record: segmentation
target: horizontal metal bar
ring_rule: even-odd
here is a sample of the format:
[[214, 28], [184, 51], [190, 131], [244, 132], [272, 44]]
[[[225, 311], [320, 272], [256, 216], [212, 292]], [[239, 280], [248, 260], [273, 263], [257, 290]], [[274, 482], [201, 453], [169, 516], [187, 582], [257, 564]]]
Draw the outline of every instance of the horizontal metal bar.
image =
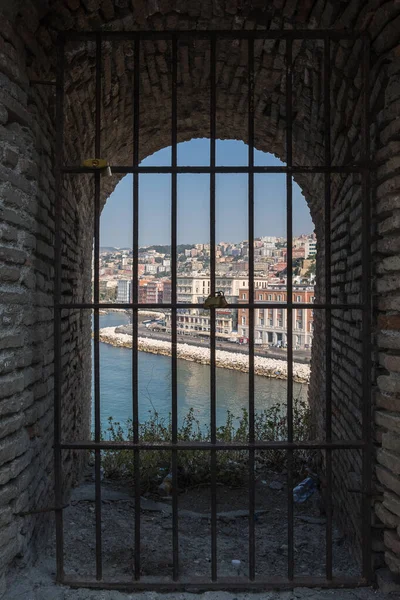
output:
[[189, 441], [178, 441], [177, 443], [167, 442], [143, 442], [135, 443], [130, 441], [116, 442], [103, 440], [98, 443], [91, 441], [62, 442], [59, 447], [63, 450], [71, 449], [108, 450], [134, 450], [136, 449], [145, 451], [152, 450], [200, 450], [204, 451], [217, 450], [257, 450], [272, 449], [279, 450], [328, 449], [335, 450], [364, 448], [367, 442], [360, 440], [345, 440], [328, 442], [322, 441], [301, 441], [297, 442], [277, 441], [257, 441], [253, 444], [242, 442], [217, 442], [214, 444], [211, 442]]
[[33, 79], [29, 81], [30, 85], [37, 85], [52, 86], [56, 86], [57, 84], [56, 80], [35, 80]]
[[[169, 303], [163, 304], [151, 303], [147, 304], [123, 303], [117, 305], [110, 303], [61, 303], [54, 306], [55, 310], [87, 309], [92, 310], [99, 308], [104, 310], [111, 309], [129, 310], [136, 309], [142, 310], [155, 309], [160, 311], [174, 309], [204, 309], [203, 304], [187, 303]], [[288, 307], [300, 309], [317, 309], [321, 310], [328, 309], [344, 310], [348, 309], [361, 310], [364, 305], [360, 303], [338, 304], [324, 304], [320, 303], [316, 304], [310, 303], [264, 302], [263, 301], [252, 303], [234, 303], [230, 304], [224, 309], [217, 309], [217, 310], [240, 309], [260, 309], [267, 308], [272, 309], [276, 308], [281, 309], [287, 309]], [[265, 292], [266, 290], [259, 290]]]
[[[353, 165], [329, 166], [260, 166], [132, 166], [110, 165], [112, 174], [128, 174], [132, 173], [147, 174], [186, 174], [190, 173], [195, 174], [208, 174], [212, 173], [221, 174], [269, 174], [284, 173], [298, 174], [333, 173], [344, 174], [361, 173], [368, 169], [372, 169], [371, 164], [366, 165], [358, 163]], [[95, 173], [99, 169], [90, 167], [86, 167], [75, 165], [66, 165], [62, 168], [62, 172], [66, 174], [90, 174]]]
[[14, 513], [14, 516], [18, 516], [23, 517], [32, 515], [36, 514], [40, 514], [52, 512], [65, 509], [69, 507], [69, 504], [64, 504], [61, 506], [54, 506], [35, 509], [29, 511], [25, 511], [17, 513]]
[[[219, 39], [266, 39], [264, 40], [283, 39], [318, 39], [322, 40], [327, 37], [333, 40], [355, 40], [369, 38], [368, 33], [364, 31], [334, 30], [318, 29], [313, 30], [309, 29], [285, 30], [272, 30], [268, 29], [262, 30], [220, 30], [216, 31], [208, 30], [198, 30], [156, 31], [152, 30], [142, 31], [101, 31], [101, 39], [106, 40], [172, 40], [174, 36], [180, 41], [184, 40], [201, 39], [210, 40], [216, 33]], [[66, 31], [61, 33], [66, 40], [95, 40], [98, 32], [86, 31]]]
[[127, 580], [127, 582], [102, 580], [101, 582], [70, 577], [66, 576], [61, 583], [72, 588], [83, 587], [97, 589], [105, 589], [125, 591], [150, 590], [165, 591], [189, 591], [193, 590], [200, 591], [227, 590], [260, 590], [264, 591], [277, 589], [290, 590], [296, 587], [319, 588], [355, 588], [367, 586], [367, 582], [364, 578], [352, 577], [336, 577], [328, 581], [321, 577], [295, 577], [292, 581], [282, 577], [258, 578], [252, 582], [245, 578], [233, 577], [220, 577], [217, 582], [199, 577], [192, 577], [188, 580], [182, 579], [178, 581], [165, 580], [147, 581], [143, 578], [139, 581]]

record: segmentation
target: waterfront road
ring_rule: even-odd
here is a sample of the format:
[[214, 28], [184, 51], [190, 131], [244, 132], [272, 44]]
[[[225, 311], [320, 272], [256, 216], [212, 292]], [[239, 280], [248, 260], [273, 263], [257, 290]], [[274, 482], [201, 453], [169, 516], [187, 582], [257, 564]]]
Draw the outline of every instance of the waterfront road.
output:
[[[257, 356], [273, 358], [282, 360], [286, 360], [287, 356], [287, 349], [273, 348], [260, 348], [255, 344], [255, 355]], [[209, 347], [209, 340], [196, 335], [178, 334], [178, 342], [196, 346]], [[248, 344], [243, 344], [239, 345], [231, 342], [219, 340], [217, 337], [216, 344], [217, 349], [233, 352], [248, 353]], [[157, 332], [153, 332], [141, 323], [139, 323], [139, 336], [149, 338], [167, 341], [171, 341], [171, 336], [169, 333]], [[294, 362], [306, 364], [310, 364], [311, 354], [311, 350], [295, 350], [294, 348], [293, 353]]]

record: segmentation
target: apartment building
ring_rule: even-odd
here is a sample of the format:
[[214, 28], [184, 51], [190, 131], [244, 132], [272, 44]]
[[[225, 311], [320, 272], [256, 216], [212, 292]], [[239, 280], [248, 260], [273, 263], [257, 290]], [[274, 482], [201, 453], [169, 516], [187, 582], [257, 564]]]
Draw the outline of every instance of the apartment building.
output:
[[129, 280], [119, 279], [121, 280], [118, 280], [117, 303], [129, 303], [131, 300], [131, 290], [132, 282], [133, 281]]
[[[282, 308], [276, 308], [254, 309], [254, 329], [255, 343], [273, 345], [280, 344], [285, 345], [287, 341], [287, 311], [284, 306], [287, 301], [287, 290], [286, 285], [269, 285], [268, 287], [255, 289], [255, 303], [260, 302], [282, 303]], [[313, 334], [313, 309], [293, 309], [293, 347], [302, 349], [311, 347]], [[314, 299], [314, 288], [310, 286], [298, 285], [293, 286], [293, 303], [312, 303]], [[244, 337], [249, 337], [248, 309], [238, 309], [238, 333]], [[240, 288], [239, 304], [249, 302], [249, 292], [247, 288]]]
[[[210, 277], [206, 274], [191, 275], [178, 276], [177, 281], [177, 292], [178, 302], [185, 303], [203, 303], [210, 293]], [[227, 274], [216, 277], [216, 290], [223, 291], [226, 298], [229, 303], [238, 303], [241, 289], [248, 289], [248, 277], [246, 273], [242, 276], [236, 274], [232, 276]], [[254, 278], [256, 289], [267, 289], [268, 283], [265, 277]]]
[[[210, 312], [200, 309], [184, 309], [177, 312], [177, 327], [178, 333], [197, 333], [201, 332], [207, 335], [210, 333]], [[234, 319], [231, 310], [216, 310], [216, 337], [229, 337], [232, 335]], [[171, 329], [171, 313], [166, 313], [166, 327]]]

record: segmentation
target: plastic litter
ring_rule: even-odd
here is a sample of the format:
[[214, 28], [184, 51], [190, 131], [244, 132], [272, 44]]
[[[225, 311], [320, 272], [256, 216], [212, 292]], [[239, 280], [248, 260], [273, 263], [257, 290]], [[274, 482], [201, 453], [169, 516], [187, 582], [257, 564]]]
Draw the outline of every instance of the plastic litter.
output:
[[303, 503], [309, 499], [314, 493], [318, 489], [318, 485], [319, 481], [317, 476], [309, 476], [298, 484], [293, 490], [293, 498], [294, 502], [299, 504]]
[[231, 564], [232, 562], [232, 566], [236, 569], [238, 576], [239, 574], [241, 565], [241, 561], [238, 559], [232, 559]]
[[158, 493], [161, 495], [167, 496], [171, 495], [172, 491], [172, 473], [168, 473], [164, 478], [158, 489]]

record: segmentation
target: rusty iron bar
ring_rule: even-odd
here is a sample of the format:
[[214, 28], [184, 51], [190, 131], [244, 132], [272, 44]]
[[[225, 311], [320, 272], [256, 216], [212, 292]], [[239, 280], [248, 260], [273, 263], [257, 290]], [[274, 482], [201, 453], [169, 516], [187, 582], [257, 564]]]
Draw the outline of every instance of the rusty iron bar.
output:
[[[210, 176], [210, 275], [210, 292], [213, 297], [216, 291], [216, 175], [215, 171], [216, 157], [216, 107], [217, 103], [216, 92], [216, 68], [217, 38], [213, 36], [210, 42]], [[216, 400], [216, 316], [215, 307], [212, 307], [210, 313], [210, 417], [211, 443], [216, 444]], [[217, 581], [217, 454], [213, 448], [210, 455], [211, 479], [211, 581]]]
[[[362, 537], [363, 541], [362, 572], [363, 576], [368, 582], [372, 582], [373, 577], [372, 556], [371, 507], [373, 446], [371, 428], [372, 410], [371, 379], [372, 357], [371, 335], [372, 327], [372, 290], [371, 253], [371, 171], [367, 168], [362, 173], [362, 279], [362, 300], [364, 305], [362, 320], [363, 356], [362, 385], [362, 432], [364, 443], [362, 459], [362, 487], [364, 493], [362, 499]], [[363, 84], [362, 136], [362, 158], [367, 164], [370, 160], [370, 38], [363, 38], [363, 57], [362, 62]]]
[[[178, 457], [176, 447], [178, 435], [178, 402], [177, 349], [177, 309], [173, 307], [171, 320], [172, 344], [171, 380], [172, 396], [172, 464], [172, 540], [173, 562], [173, 580], [177, 581], [179, 577], [179, 542], [178, 519]], [[171, 167], [175, 168], [177, 164], [178, 92], [177, 88], [178, 70], [178, 36], [172, 35], [172, 66], [171, 119]], [[171, 277], [172, 281], [171, 288], [172, 303], [177, 303], [177, 172], [173, 171], [171, 175]]]
[[41, 80], [31, 79], [29, 82], [30, 85], [34, 85], [53, 86], [57, 86], [57, 80]]
[[[254, 581], [256, 571], [255, 548], [255, 453], [253, 445], [255, 440], [255, 392], [254, 369], [254, 308], [248, 311], [249, 342], [248, 357], [248, 400], [249, 422], [249, 451], [248, 461], [249, 479], [248, 483], [249, 521], [249, 571], [248, 576], [250, 581]], [[254, 302], [254, 235], [254, 173], [252, 169], [254, 165], [254, 39], [248, 39], [248, 126], [248, 164], [249, 168], [248, 179], [248, 246], [249, 280], [248, 292], [250, 302]]]
[[[286, 202], [287, 260], [287, 296], [291, 300], [287, 307], [287, 433], [288, 442], [293, 442], [293, 311], [292, 307], [293, 289], [293, 209], [292, 176], [290, 170], [286, 175]], [[289, 37], [286, 41], [286, 164], [292, 168], [293, 156], [292, 123], [293, 125], [292, 94], [293, 72], [292, 41]], [[294, 575], [294, 525], [293, 488], [293, 450], [287, 449], [287, 491], [288, 513], [288, 579], [293, 581]]]
[[[218, 174], [234, 174], [241, 173], [245, 174], [250, 173], [266, 174], [287, 173], [298, 174], [336, 173], [352, 174], [357, 172], [362, 173], [367, 167], [372, 168], [370, 164], [359, 163], [354, 165], [332, 166], [330, 170], [325, 166], [255, 166], [251, 167], [245, 166], [177, 166], [173, 167], [163, 166], [132, 166], [110, 165], [111, 170], [115, 174], [127, 174], [131, 173], [152, 174], [169, 174], [173, 173], [182, 174], [208, 174], [211, 172]], [[67, 165], [62, 168], [63, 173], [68, 174], [76, 174], [93, 173], [97, 169], [90, 167], [86, 167], [74, 165]]]
[[367, 580], [363, 578], [351, 577], [338, 577], [328, 581], [321, 577], [296, 577], [291, 581], [283, 577], [273, 576], [269, 578], [259, 577], [254, 581], [244, 580], [238, 577], [221, 577], [216, 583], [200, 577], [195, 577], [177, 582], [160, 582], [156, 584], [152, 581], [144, 581], [143, 579], [139, 582], [127, 581], [117, 582], [104, 580], [100, 583], [93, 580], [66, 577], [64, 584], [72, 588], [83, 587], [94, 589], [105, 589], [125, 591], [154, 590], [155, 588], [159, 591], [211, 591], [215, 590], [246, 591], [252, 590], [265, 591], [280, 589], [281, 590], [290, 590], [296, 587], [335, 589], [363, 587], [367, 585]]
[[37, 509], [33, 509], [29, 511], [23, 511], [18, 513], [14, 513], [14, 516], [24, 517], [27, 516], [52, 512], [54, 512], [68, 508], [71, 504], [64, 504], [61, 506], [54, 506], [41, 508]]
[[364, 448], [366, 444], [363, 440], [348, 440], [332, 441], [330, 444], [325, 441], [296, 441], [292, 442], [282, 441], [255, 441], [253, 445], [245, 442], [216, 442], [214, 445], [212, 442], [184, 441], [179, 441], [175, 444], [170, 442], [140, 442], [136, 444], [127, 440], [122, 442], [102, 441], [98, 443], [88, 440], [84, 441], [72, 442], [65, 441], [60, 444], [61, 449], [86, 449], [93, 450], [97, 448], [104, 450], [117, 449], [133, 449], [137, 448], [141, 450], [171, 450], [175, 448], [179, 450], [200, 450], [209, 451], [213, 449], [218, 450], [232, 450], [249, 449], [250, 446], [257, 450], [269, 449], [284, 450], [321, 449], [331, 448], [332, 450], [353, 449], [360, 449]]
[[[96, 559], [96, 580], [102, 580], [102, 527], [101, 480], [101, 451], [96, 447], [95, 452], [95, 499]], [[100, 367], [99, 308], [94, 308], [94, 327], [94, 426], [95, 441], [99, 443], [101, 436], [100, 378]], [[95, 303], [99, 303], [99, 276], [100, 254], [100, 217], [101, 209], [100, 205], [101, 197], [100, 173], [98, 169], [94, 174], [94, 274], [93, 297]], [[95, 96], [95, 156], [101, 156], [101, 135], [102, 91], [102, 39], [100, 34], [96, 34]]]
[[[132, 397], [133, 431], [134, 443], [139, 444], [139, 394], [138, 339], [138, 308], [132, 308]], [[134, 45], [133, 105], [133, 164], [136, 168], [139, 164], [140, 142], [140, 40], [135, 38]], [[134, 551], [134, 576], [136, 581], [140, 580], [141, 566], [141, 521], [140, 514], [141, 492], [140, 463], [140, 452], [137, 448], [134, 452], [134, 484], [135, 502], [134, 535], [135, 540]], [[139, 249], [139, 172], [134, 172], [133, 177], [133, 251], [132, 280], [132, 302], [137, 305], [139, 297], [139, 263], [138, 259]]]
[[[102, 31], [101, 33], [103, 40], [125, 41], [137, 39], [144, 40], [171, 40], [175, 37], [181, 41], [202, 39], [209, 40], [213, 34], [217, 34], [219, 39], [227, 39], [240, 40], [244, 39], [285, 40], [299, 40], [303, 39], [312, 40], [323, 40], [327, 35], [333, 41], [348, 40], [369, 39], [369, 34], [365, 31], [356, 31], [324, 29], [268, 30], [237, 30], [220, 30], [216, 31], [206, 30], [186, 30], [156, 31], [152, 30], [142, 31]], [[65, 31], [65, 37], [69, 40], [91, 40], [95, 39], [96, 32], [86, 31], [79, 32], [75, 31]]]
[[[350, 303], [346, 304], [340, 303], [327, 305], [319, 303], [299, 303], [291, 301], [285, 302], [266, 302], [258, 301], [254, 302], [232, 303], [228, 305], [227, 309], [238, 308], [244, 309], [261, 308], [280, 308], [284, 309], [288, 307], [303, 309], [322, 310], [329, 308], [336, 310], [363, 309], [363, 303]], [[168, 303], [164, 304], [154, 303], [118, 303], [118, 308], [127, 310], [132, 309], [159, 309], [160, 311], [168, 309], [178, 309], [203, 308], [203, 303], [193, 304], [195, 303]], [[102, 309], [115, 308], [115, 303], [59, 303], [55, 308], [59, 310], [86, 309], [92, 310], [96, 308]]]
[[[331, 354], [332, 348], [332, 334], [331, 309], [326, 307], [325, 314], [325, 420], [326, 441], [331, 443], [332, 437], [332, 358]], [[327, 171], [324, 175], [324, 208], [325, 212], [324, 219], [325, 277], [325, 301], [327, 305], [331, 304], [331, 173]], [[330, 127], [331, 117], [330, 102], [331, 88], [330, 83], [331, 75], [330, 52], [330, 40], [327, 36], [324, 41], [324, 64], [323, 68], [324, 90], [324, 135], [325, 166], [329, 168], [331, 164], [331, 142]], [[326, 580], [332, 580], [332, 454], [329, 447], [326, 451], [326, 479], [327, 485], [326, 508]]]
[[55, 227], [54, 250], [54, 385], [54, 487], [56, 509], [55, 514], [56, 546], [56, 582], [61, 582], [64, 576], [64, 535], [62, 501], [63, 496], [62, 455], [60, 444], [62, 432], [62, 344], [61, 311], [56, 309], [62, 299], [62, 235], [63, 213], [63, 177], [62, 168], [64, 153], [64, 134], [65, 74], [65, 38], [60, 35], [57, 41], [57, 73], [56, 102], [56, 140], [55, 167]]

